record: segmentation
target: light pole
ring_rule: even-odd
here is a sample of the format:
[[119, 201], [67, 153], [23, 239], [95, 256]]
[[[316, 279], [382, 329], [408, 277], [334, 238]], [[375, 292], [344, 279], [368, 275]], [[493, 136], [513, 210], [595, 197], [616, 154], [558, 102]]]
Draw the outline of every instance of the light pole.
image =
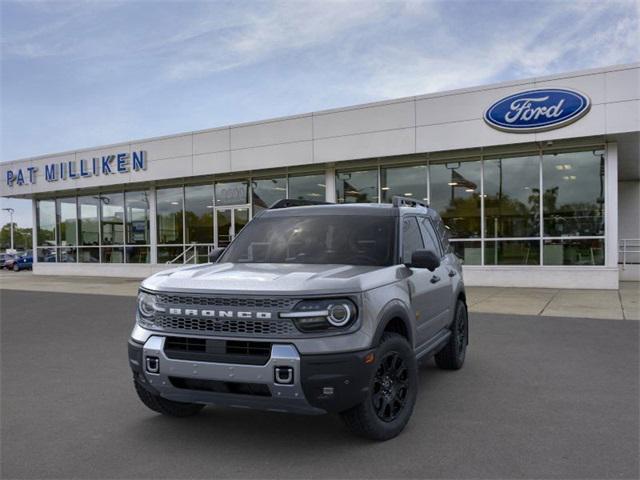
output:
[[10, 215], [10, 248], [13, 252], [14, 248], [14, 234], [13, 219], [13, 215], [15, 211], [14, 209], [9, 207], [10, 208], [3, 208], [2, 210], [8, 211]]

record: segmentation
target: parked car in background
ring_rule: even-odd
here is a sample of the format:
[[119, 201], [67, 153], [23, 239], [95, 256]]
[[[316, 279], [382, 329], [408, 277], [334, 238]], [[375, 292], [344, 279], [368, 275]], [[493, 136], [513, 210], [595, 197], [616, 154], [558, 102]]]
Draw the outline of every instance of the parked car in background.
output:
[[13, 254], [3, 254], [1, 266], [2, 269], [12, 269], [13, 267], [14, 262], [17, 257], [17, 255]]
[[12, 267], [13, 271], [17, 272], [21, 270], [32, 269], [33, 263], [33, 256], [31, 252], [27, 252], [17, 257], [13, 263]]

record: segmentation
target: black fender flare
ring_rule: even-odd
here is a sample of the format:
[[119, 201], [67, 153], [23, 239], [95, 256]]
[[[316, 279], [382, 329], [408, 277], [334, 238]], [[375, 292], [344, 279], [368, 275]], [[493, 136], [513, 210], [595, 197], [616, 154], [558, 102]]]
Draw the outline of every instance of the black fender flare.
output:
[[396, 318], [400, 319], [404, 324], [407, 334], [409, 343], [413, 349], [414, 345], [414, 330], [410, 319], [411, 317], [407, 305], [398, 300], [392, 300], [383, 307], [378, 317], [377, 325], [372, 344], [373, 347], [379, 345], [384, 332], [390, 321]]

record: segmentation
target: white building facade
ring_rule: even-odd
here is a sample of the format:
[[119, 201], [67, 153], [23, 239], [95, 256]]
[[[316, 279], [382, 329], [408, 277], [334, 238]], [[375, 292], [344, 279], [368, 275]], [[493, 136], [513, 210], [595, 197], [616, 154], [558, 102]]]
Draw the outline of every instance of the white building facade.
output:
[[603, 68], [406, 98], [80, 150], [2, 163], [0, 196], [33, 199], [35, 274], [126, 276], [141, 277], [183, 263], [206, 262], [209, 249], [228, 244], [255, 213], [283, 197], [334, 202], [390, 202], [394, 194], [427, 201], [441, 214], [450, 231], [451, 243], [464, 262], [465, 280], [469, 285], [616, 289], [620, 279], [638, 279], [638, 256], [629, 247], [622, 266], [619, 245], [640, 240], [640, 63]]

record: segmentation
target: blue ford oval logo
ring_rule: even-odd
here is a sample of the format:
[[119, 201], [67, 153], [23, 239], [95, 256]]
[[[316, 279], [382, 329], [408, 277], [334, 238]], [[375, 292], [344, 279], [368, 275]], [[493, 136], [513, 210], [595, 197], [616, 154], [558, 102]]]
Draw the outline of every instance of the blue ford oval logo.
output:
[[518, 93], [504, 98], [496, 102], [485, 111], [484, 118], [487, 123], [494, 128], [506, 131], [527, 133], [558, 128], [577, 120], [587, 113], [590, 107], [590, 99], [585, 95], [574, 90], [562, 89], [535, 89]]

